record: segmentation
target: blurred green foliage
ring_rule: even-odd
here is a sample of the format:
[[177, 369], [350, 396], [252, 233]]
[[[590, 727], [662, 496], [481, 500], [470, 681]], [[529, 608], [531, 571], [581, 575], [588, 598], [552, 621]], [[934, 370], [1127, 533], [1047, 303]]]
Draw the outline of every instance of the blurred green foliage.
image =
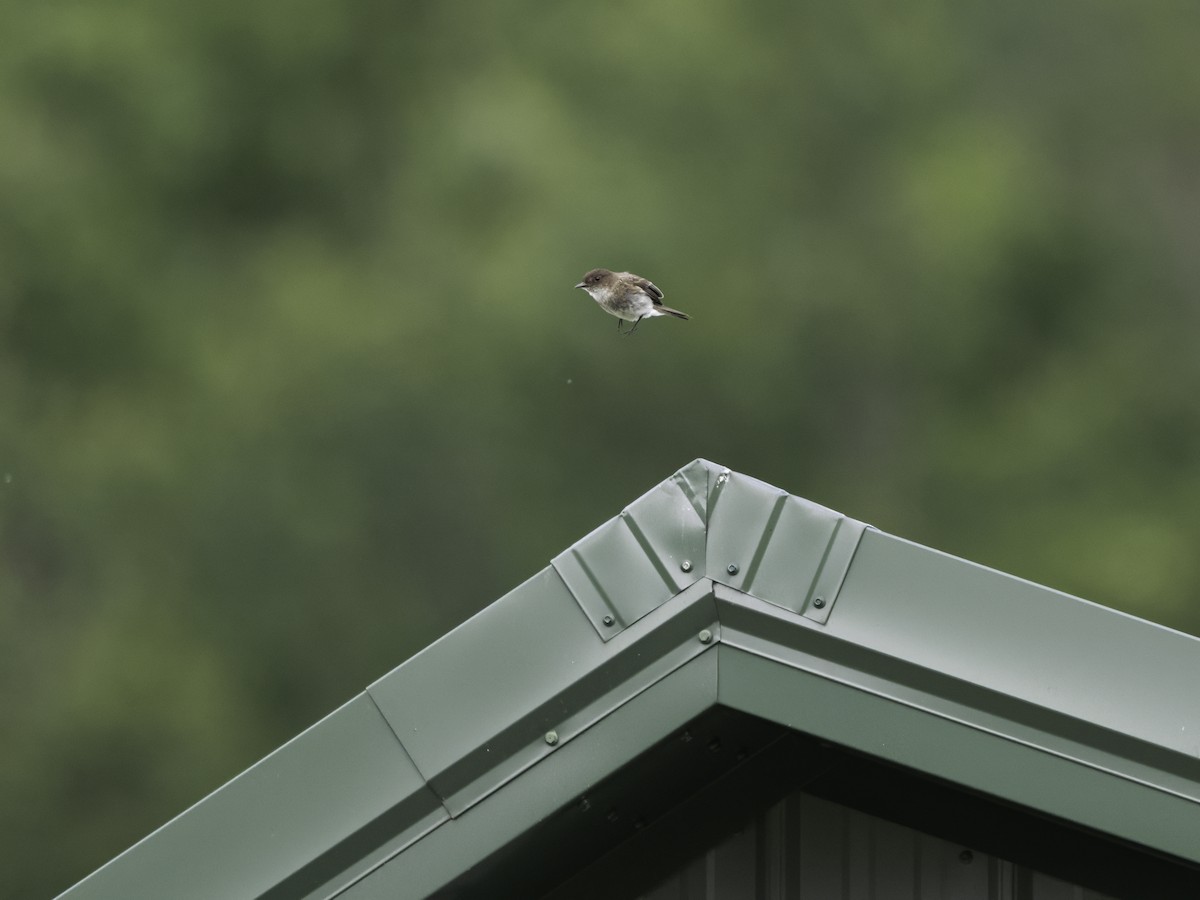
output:
[[[908, 537], [1194, 633], [1200, 630], [1200, 77], [1200, 7], [1179, 3], [832, 4], [761, 2], [496, 3], [97, 0], [0, 6], [0, 565], [0, 691], [7, 720], [0, 752], [4, 896], [43, 897], [65, 888], [545, 564], [550, 557], [687, 461], [702, 455]], [[650, 321], [628, 339], [572, 283], [599, 264], [651, 276], [692, 321]]]

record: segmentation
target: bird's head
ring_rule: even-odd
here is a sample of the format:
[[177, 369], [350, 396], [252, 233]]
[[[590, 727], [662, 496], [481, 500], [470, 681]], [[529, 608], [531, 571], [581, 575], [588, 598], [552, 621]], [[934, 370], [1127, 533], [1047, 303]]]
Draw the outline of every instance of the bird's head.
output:
[[612, 271], [602, 268], [597, 268], [588, 272], [581, 281], [574, 287], [583, 289], [594, 297], [598, 293], [604, 292], [609, 288], [615, 277]]

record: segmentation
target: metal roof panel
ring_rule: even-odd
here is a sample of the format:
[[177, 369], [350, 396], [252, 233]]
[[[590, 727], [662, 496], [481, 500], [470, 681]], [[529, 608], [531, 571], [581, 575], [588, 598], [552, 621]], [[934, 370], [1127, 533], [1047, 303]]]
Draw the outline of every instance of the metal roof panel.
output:
[[[596, 668], [603, 660], [603, 647], [559, 576], [548, 567], [370, 686], [367, 690], [412, 757], [416, 765], [455, 814], [471, 801], [466, 798], [453, 799], [458, 791], [495, 764], [510, 764], [514, 770], [532, 761], [528, 756], [541, 722], [534, 722], [521, 734], [512, 734], [513, 723], [527, 720], [583, 672]], [[464, 760], [477, 760], [464, 770]]]
[[[297, 897], [342, 884], [449, 818], [369, 698], [361, 694], [86, 878], [69, 892], [72, 899], [132, 897], [210, 898], [266, 895], [306, 868], [308, 890], [295, 883], [286, 896]], [[340, 861], [325, 869], [321, 863], [332, 855]]]
[[871, 648], [1041, 707], [1180, 754], [1195, 764], [1190, 776], [1200, 779], [1200, 701], [1193, 687], [1200, 684], [1200, 642], [1192, 636], [876, 531], [865, 538], [842, 588], [842, 599], [829, 623], [830, 633], [864, 648]]

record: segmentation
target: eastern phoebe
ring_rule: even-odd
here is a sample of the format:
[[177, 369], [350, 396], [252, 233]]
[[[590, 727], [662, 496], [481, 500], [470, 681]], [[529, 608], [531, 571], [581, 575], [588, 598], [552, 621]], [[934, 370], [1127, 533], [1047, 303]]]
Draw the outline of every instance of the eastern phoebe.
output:
[[669, 315], [686, 320], [690, 316], [662, 304], [663, 292], [649, 280], [628, 272], [615, 273], [602, 267], [589, 271], [575, 287], [584, 289], [604, 310], [618, 318], [618, 331], [621, 332], [621, 320], [634, 322], [633, 327], [625, 334], [632, 334], [641, 320], [647, 317]]

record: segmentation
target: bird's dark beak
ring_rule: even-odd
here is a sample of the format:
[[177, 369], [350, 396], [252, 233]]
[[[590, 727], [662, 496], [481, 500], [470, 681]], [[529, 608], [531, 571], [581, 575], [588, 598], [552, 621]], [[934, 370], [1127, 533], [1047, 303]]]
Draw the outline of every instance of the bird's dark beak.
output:
[[585, 288], [586, 286], [585, 282], [581, 282], [575, 285], [574, 287], [578, 289], [579, 288]]

